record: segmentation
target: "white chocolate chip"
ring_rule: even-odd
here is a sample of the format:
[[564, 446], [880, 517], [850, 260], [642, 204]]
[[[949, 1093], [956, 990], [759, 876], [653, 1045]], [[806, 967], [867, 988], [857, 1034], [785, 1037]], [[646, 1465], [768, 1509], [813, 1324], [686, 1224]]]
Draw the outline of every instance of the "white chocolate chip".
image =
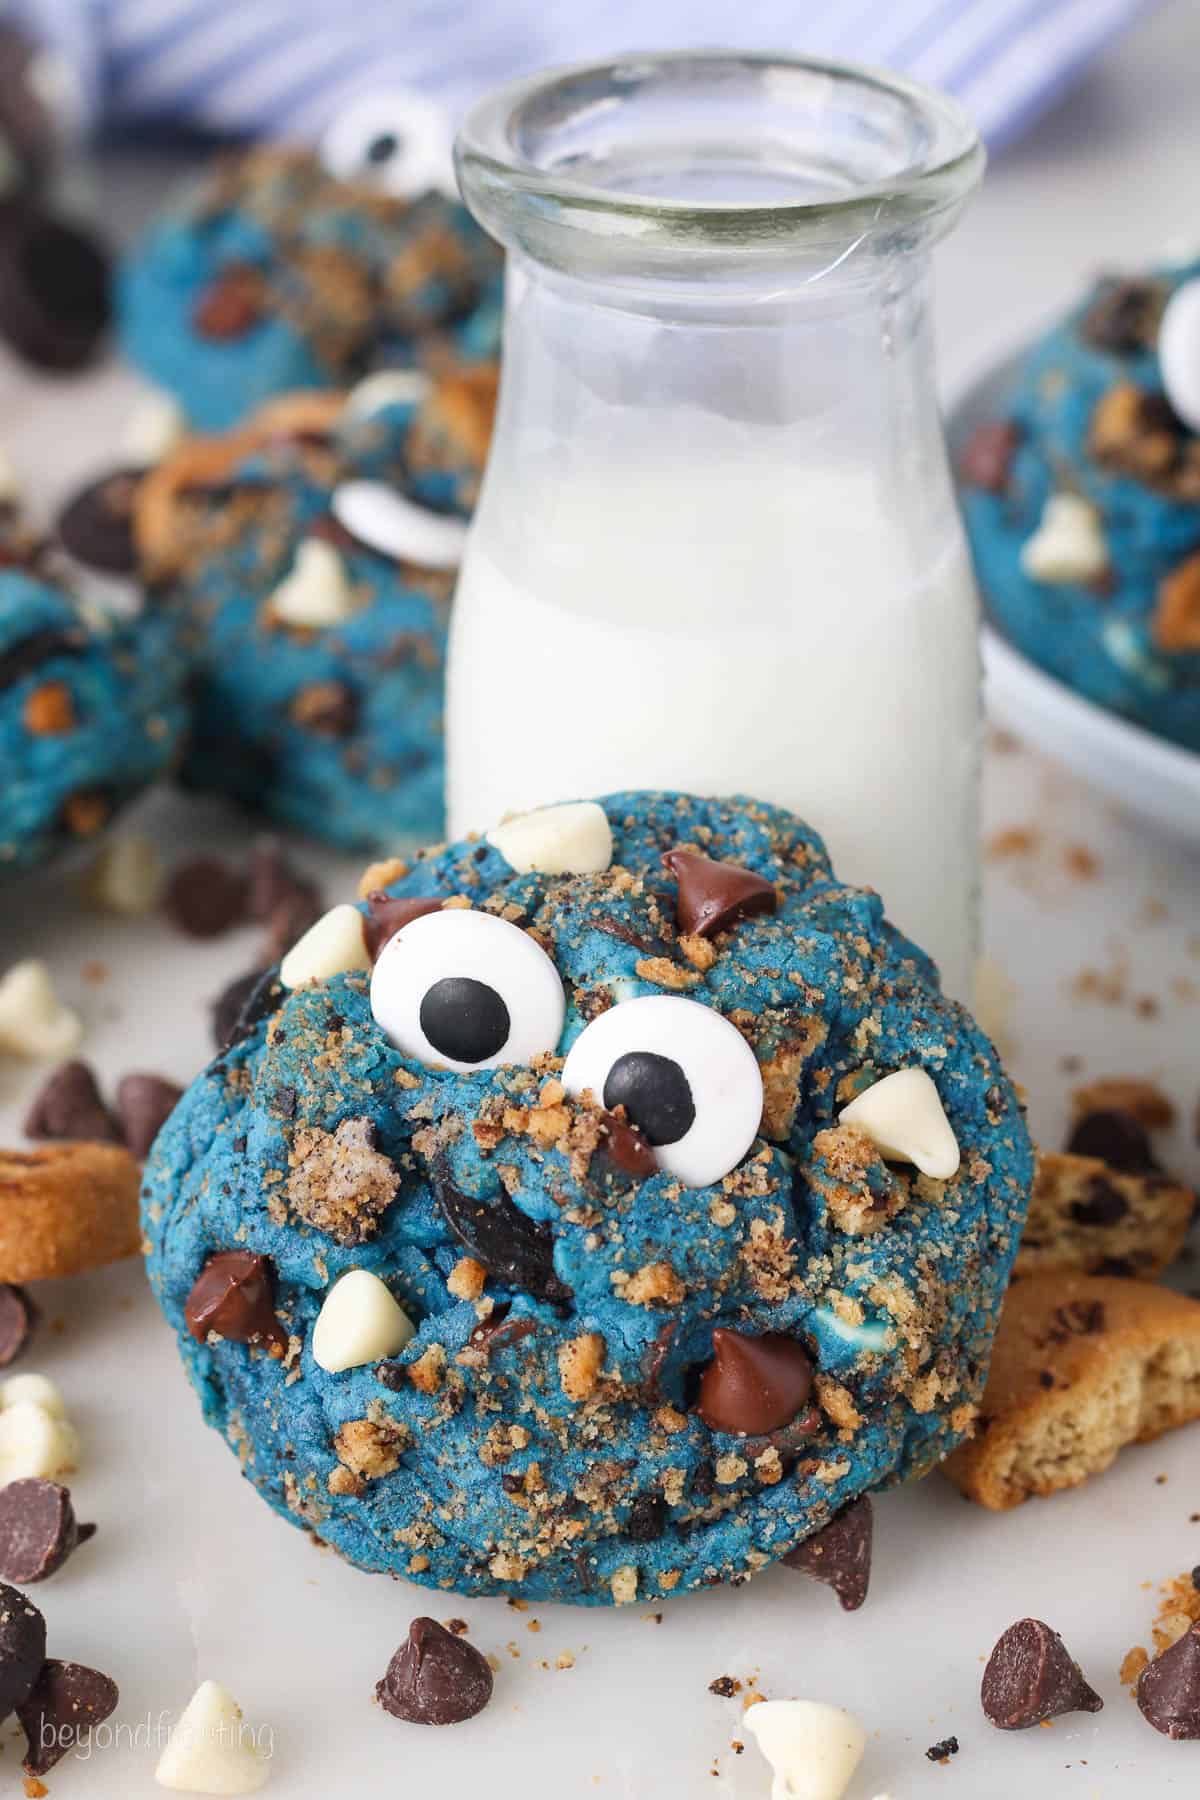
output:
[[240, 1708], [226, 1689], [211, 1679], [203, 1681], [176, 1722], [154, 1773], [157, 1784], [172, 1791], [208, 1795], [235, 1796], [259, 1791], [268, 1778], [270, 1762], [258, 1747], [257, 1733], [245, 1723]]
[[857, 1719], [845, 1710], [825, 1703], [794, 1700], [763, 1701], [745, 1712], [744, 1723], [754, 1735], [774, 1774], [771, 1800], [841, 1800], [863, 1756], [866, 1745], [866, 1734]]
[[455, 568], [461, 562], [467, 533], [465, 521], [420, 506], [380, 481], [354, 480], [341, 483], [333, 493], [329, 507], [335, 518], [360, 542], [387, 556], [428, 569]]
[[13, 965], [0, 980], [0, 1050], [31, 1058], [55, 1058], [69, 1056], [77, 1047], [83, 1035], [83, 1027], [78, 1015], [59, 1001], [46, 965], [39, 960], [31, 959]]
[[1191, 431], [1200, 431], [1200, 278], [1194, 278], [1181, 284], [1169, 298], [1160, 323], [1157, 345], [1162, 382], [1172, 409]]
[[487, 842], [501, 853], [517, 873], [537, 872], [555, 875], [596, 873], [606, 870], [611, 866], [613, 846], [611, 827], [603, 808], [593, 800], [552, 806], [509, 817], [487, 834]]
[[293, 989], [307, 983], [327, 980], [340, 973], [370, 969], [371, 964], [364, 933], [363, 917], [353, 905], [343, 902], [323, 914], [284, 956], [280, 968], [280, 981], [285, 988]]
[[924, 1069], [913, 1067], [892, 1072], [857, 1097], [839, 1113], [839, 1123], [854, 1127], [870, 1139], [885, 1158], [912, 1164], [929, 1177], [944, 1180], [954, 1177], [960, 1165], [960, 1150], [934, 1082]]
[[66, 1419], [65, 1401], [56, 1384], [46, 1377], [32, 1372], [13, 1376], [0, 1383], [0, 1411], [19, 1404], [34, 1404], [55, 1418]]
[[92, 865], [85, 880], [86, 895], [99, 907], [125, 917], [140, 917], [152, 912], [157, 905], [163, 888], [163, 867], [154, 842], [138, 833], [126, 832], [105, 844]]
[[178, 399], [160, 388], [144, 396], [135, 406], [127, 420], [120, 441], [121, 460], [131, 466], [140, 469], [148, 468], [158, 463], [177, 447], [187, 433], [187, 417]]
[[366, 418], [390, 405], [417, 405], [424, 399], [432, 385], [430, 377], [416, 369], [383, 369], [370, 374], [354, 386], [345, 397], [344, 417], [355, 420]]
[[336, 1373], [399, 1353], [412, 1338], [416, 1328], [381, 1279], [368, 1270], [355, 1269], [342, 1276], [329, 1291], [313, 1328], [311, 1346], [314, 1360], [329, 1373]]
[[1022, 547], [1020, 557], [1022, 571], [1033, 580], [1056, 585], [1081, 584], [1098, 579], [1109, 566], [1108, 553], [1099, 517], [1094, 507], [1080, 496], [1069, 493], [1053, 494], [1047, 500], [1039, 526]]
[[357, 603], [340, 555], [332, 545], [316, 537], [308, 537], [298, 545], [291, 571], [268, 598], [265, 605], [271, 621], [293, 626], [315, 629], [330, 627], [346, 621], [357, 611]]
[[65, 1415], [64, 1401], [57, 1387], [45, 1377], [33, 1374], [13, 1377], [0, 1385], [0, 1486], [26, 1477], [56, 1478], [75, 1469], [79, 1451], [78, 1433]]

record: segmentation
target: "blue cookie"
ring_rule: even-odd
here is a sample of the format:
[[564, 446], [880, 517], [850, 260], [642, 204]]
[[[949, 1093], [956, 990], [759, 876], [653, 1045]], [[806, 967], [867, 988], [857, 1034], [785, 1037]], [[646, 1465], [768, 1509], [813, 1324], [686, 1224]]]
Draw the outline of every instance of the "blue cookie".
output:
[[186, 721], [184, 698], [185, 667], [173, 620], [154, 606], [135, 617], [108, 617], [96, 609], [82, 609], [39, 552], [21, 566], [0, 568], [0, 824], [0, 880], [38, 864], [99, 832], [124, 803], [165, 772], [177, 757]]
[[[1200, 750], [1200, 561], [1200, 443], [1173, 412], [1165, 396], [1155, 345], [1168, 294], [1200, 269], [1195, 265], [1132, 281], [1100, 283], [1077, 310], [1029, 351], [1003, 418], [979, 428], [963, 449], [959, 470], [967, 529], [986, 602], [1001, 629], [1026, 656], [1092, 701], [1180, 744]], [[1081, 511], [1085, 530], [1084, 551], [1079, 560], [1037, 557], [1064, 498], [1076, 532]]]
[[332, 176], [315, 154], [299, 150], [261, 147], [223, 158], [205, 181], [153, 225], [119, 272], [118, 310], [123, 341], [133, 362], [178, 397], [194, 426], [202, 430], [224, 430], [277, 394], [309, 388], [341, 387], [374, 365], [409, 362], [435, 340], [448, 341], [460, 356], [487, 359], [497, 354], [501, 255], [459, 202], [433, 190], [411, 200], [383, 192], [369, 183], [367, 163], [355, 180]]
[[[229, 439], [187, 444], [143, 484], [138, 497], [140, 536], [163, 603], [181, 618], [194, 667], [194, 725], [182, 779], [194, 788], [223, 794], [341, 847], [385, 851], [428, 841], [442, 832], [444, 670], [453, 569], [397, 560], [405, 540], [364, 541], [379, 506], [387, 526], [400, 488], [422, 506], [414, 523], [454, 540], [477, 489], [495, 397], [495, 369], [483, 366], [436, 381], [422, 400], [368, 405], [375, 380], [345, 401], [335, 394], [284, 400]], [[313, 616], [282, 598], [302, 569], [310, 585], [324, 581], [326, 610]]]
[[150, 1277], [205, 1410], [269, 1504], [364, 1568], [404, 1575], [435, 1588], [600, 1604], [657, 1598], [749, 1576], [796, 1546], [862, 1492], [922, 1475], [964, 1435], [976, 1408], [1032, 1178], [1032, 1152], [1018, 1097], [979, 1027], [940, 992], [932, 963], [886, 921], [877, 895], [838, 884], [817, 836], [787, 812], [750, 801], [633, 793], [533, 816], [515, 828], [431, 851], [365, 909], [335, 909], [253, 994], [228, 1047], [192, 1085], [154, 1146], [143, 1193]]

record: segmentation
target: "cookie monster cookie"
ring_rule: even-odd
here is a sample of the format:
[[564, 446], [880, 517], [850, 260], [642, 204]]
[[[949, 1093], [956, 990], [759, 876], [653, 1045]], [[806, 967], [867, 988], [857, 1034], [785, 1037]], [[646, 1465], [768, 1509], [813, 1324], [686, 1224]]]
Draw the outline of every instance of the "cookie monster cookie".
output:
[[409, 372], [376, 375], [350, 394], [286, 396], [225, 439], [191, 439], [138, 485], [134, 523], [145, 566], [161, 604], [181, 617], [193, 662], [194, 729], [183, 777], [190, 786], [222, 793], [344, 848], [394, 849], [439, 835], [443, 816], [443, 686], [450, 594], [489, 435], [495, 390], [493, 365], [428, 381]]
[[205, 1409], [269, 1504], [364, 1568], [401, 1574], [436, 1588], [601, 1604], [651, 1600], [751, 1575], [789, 1552], [865, 1491], [924, 1474], [971, 1424], [1027, 1202], [1033, 1158], [1018, 1099], [987, 1040], [964, 1011], [941, 995], [931, 962], [886, 921], [877, 895], [839, 884], [816, 835], [790, 814], [752, 801], [631, 793], [544, 811], [426, 855], [361, 907], [339, 906], [320, 920], [249, 999], [231, 1044], [193, 1084], [158, 1138], [143, 1187], [150, 1277]]
[[499, 337], [500, 254], [456, 197], [449, 154], [437, 124], [409, 99], [384, 98], [361, 103], [332, 129], [321, 152], [263, 146], [223, 157], [209, 176], [151, 229], [123, 266], [117, 288], [122, 337], [132, 361], [178, 397], [197, 429], [224, 430], [275, 395], [297, 389], [342, 387], [374, 365], [409, 362], [447, 340], [461, 356], [494, 357]]
[[1075, 311], [1029, 351], [1003, 416], [978, 428], [964, 447], [959, 464], [966, 522], [984, 595], [997, 623], [1023, 654], [1089, 699], [1181, 745], [1200, 750], [1200, 424], [1200, 395], [1189, 400], [1190, 370], [1200, 356], [1200, 314], [1193, 305], [1200, 263], [1134, 280], [1100, 282]]
[[9, 511], [0, 522], [0, 770], [0, 882], [101, 831], [121, 805], [161, 775], [177, 756], [185, 722], [183, 657], [173, 620], [153, 605], [121, 617], [89, 603], [74, 590], [55, 547], [37, 539]]

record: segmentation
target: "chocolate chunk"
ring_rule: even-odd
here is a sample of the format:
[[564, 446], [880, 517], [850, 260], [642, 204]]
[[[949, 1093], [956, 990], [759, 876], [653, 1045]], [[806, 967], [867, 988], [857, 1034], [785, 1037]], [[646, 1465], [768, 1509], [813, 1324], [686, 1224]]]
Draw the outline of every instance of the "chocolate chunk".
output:
[[416, 918], [441, 910], [443, 902], [442, 897], [391, 897], [383, 890], [375, 890], [367, 896], [369, 912], [364, 924], [364, 932], [367, 949], [372, 961], [376, 961], [384, 946], [396, 932]]
[[247, 882], [242, 874], [220, 859], [212, 857], [199, 857], [178, 865], [169, 880], [164, 897], [164, 909], [171, 923], [186, 936], [204, 940], [220, 935], [246, 918]]
[[192, 325], [197, 334], [212, 341], [235, 341], [245, 336], [259, 325], [265, 316], [265, 283], [260, 272], [249, 264], [230, 263], [211, 281], [198, 298], [192, 312]]
[[9, 1366], [21, 1353], [29, 1339], [39, 1316], [37, 1308], [23, 1288], [13, 1284], [0, 1284], [0, 1369]]
[[666, 1520], [666, 1506], [662, 1496], [647, 1492], [637, 1496], [631, 1508], [627, 1526], [628, 1535], [635, 1542], [651, 1542], [661, 1538]]
[[1137, 1703], [1143, 1715], [1155, 1729], [1174, 1740], [1200, 1740], [1200, 1621], [1196, 1621], [1185, 1634], [1144, 1668], [1137, 1684]]
[[22, 680], [26, 675], [39, 669], [47, 662], [59, 657], [81, 655], [87, 648], [86, 634], [80, 630], [46, 628], [18, 640], [0, 652], [0, 692]]
[[72, 1060], [56, 1069], [37, 1094], [24, 1122], [25, 1135], [34, 1139], [120, 1142], [122, 1132], [103, 1101], [92, 1068], [83, 1060]]
[[137, 1159], [145, 1159], [162, 1125], [182, 1096], [183, 1088], [164, 1078], [148, 1073], [130, 1073], [121, 1078], [117, 1088], [116, 1103], [126, 1146]]
[[47, 1773], [65, 1754], [87, 1740], [94, 1727], [112, 1714], [120, 1700], [116, 1683], [103, 1672], [75, 1663], [46, 1659], [27, 1699], [15, 1708], [28, 1744], [23, 1766], [29, 1776], [39, 1777]]
[[219, 994], [212, 1006], [212, 1034], [218, 1050], [223, 1052], [232, 1048], [252, 1031], [255, 1025], [268, 1016], [282, 990], [277, 987], [277, 968], [251, 970], [236, 978]]
[[90, 359], [111, 320], [108, 256], [97, 239], [68, 221], [54, 216], [34, 201], [23, 197], [0, 202], [0, 331], [18, 355], [36, 366], [65, 371], [78, 368]]
[[813, 1365], [806, 1351], [795, 1339], [779, 1333], [750, 1335], [719, 1327], [712, 1333], [713, 1361], [703, 1370], [697, 1411], [711, 1430], [739, 1435], [770, 1433], [789, 1423], [806, 1407], [812, 1387]]
[[54, 1482], [36, 1477], [17, 1479], [0, 1488], [0, 1575], [5, 1580], [26, 1585], [46, 1578], [58, 1570], [80, 1543], [94, 1535], [95, 1525], [78, 1525], [68, 1489]]
[[615, 1113], [607, 1112], [602, 1117], [602, 1136], [598, 1147], [599, 1153], [621, 1171], [638, 1179], [645, 1179], [657, 1173], [658, 1166], [652, 1146], [643, 1134]]
[[133, 534], [133, 506], [142, 475], [142, 470], [117, 470], [79, 490], [59, 513], [56, 523], [57, 537], [69, 554], [85, 566], [118, 576], [132, 575], [139, 565]]
[[1002, 1730], [1026, 1730], [1046, 1720], [1075, 1711], [1098, 1712], [1104, 1706], [1067, 1650], [1062, 1638], [1045, 1623], [1029, 1617], [1010, 1626], [997, 1641], [983, 1673], [980, 1702], [987, 1719]]
[[195, 1340], [203, 1344], [211, 1331], [233, 1342], [263, 1344], [285, 1352], [288, 1340], [274, 1312], [273, 1269], [269, 1258], [245, 1250], [218, 1252], [208, 1259], [193, 1285], [185, 1305], [185, 1321]]
[[1075, 1222], [1082, 1225], [1102, 1227], [1114, 1225], [1127, 1215], [1130, 1207], [1123, 1195], [1102, 1176], [1096, 1176], [1087, 1184], [1086, 1197], [1071, 1204], [1070, 1215]]
[[869, 1585], [873, 1531], [873, 1510], [869, 1496], [863, 1495], [842, 1510], [821, 1530], [794, 1548], [781, 1559], [785, 1565], [822, 1581], [833, 1589], [844, 1610], [857, 1610], [865, 1601]]
[[988, 421], [977, 426], [965, 443], [958, 457], [958, 472], [963, 484], [1000, 495], [1006, 489], [1014, 455], [1021, 441], [1021, 429], [1012, 421]]
[[531, 1219], [502, 1191], [486, 1203], [462, 1192], [454, 1184], [444, 1166], [434, 1171], [433, 1183], [437, 1203], [453, 1236], [493, 1277], [505, 1285], [528, 1292], [555, 1305], [564, 1305], [574, 1297], [572, 1291], [556, 1274], [553, 1261], [554, 1237], [550, 1226]]
[[376, 1685], [376, 1697], [383, 1708], [393, 1716], [413, 1723], [442, 1726], [464, 1721], [478, 1714], [492, 1698], [493, 1674], [484, 1656], [462, 1636], [454, 1636], [429, 1617], [418, 1617], [412, 1622], [406, 1643], [395, 1653], [382, 1680]]
[[1130, 355], [1156, 347], [1158, 328], [1165, 302], [1166, 290], [1162, 284], [1135, 278], [1117, 278], [1106, 283], [1090, 306], [1080, 325], [1081, 336], [1094, 347], [1120, 355]]
[[1107, 1109], [1085, 1115], [1074, 1126], [1066, 1146], [1068, 1153], [1100, 1159], [1119, 1172], [1137, 1174], [1161, 1172], [1153, 1152], [1146, 1128], [1133, 1114]]
[[0, 1583], [0, 1720], [6, 1719], [29, 1695], [45, 1658], [46, 1630], [44, 1618], [38, 1609], [13, 1587]]
[[927, 1759], [936, 1763], [946, 1763], [950, 1757], [958, 1754], [960, 1749], [959, 1741], [956, 1736], [950, 1736], [928, 1747], [924, 1754]]
[[713, 860], [691, 851], [676, 849], [666, 852], [663, 860], [677, 880], [676, 922], [681, 932], [709, 937], [730, 928], [735, 922], [748, 917], [774, 913], [778, 907], [775, 887], [762, 877], [738, 865]]

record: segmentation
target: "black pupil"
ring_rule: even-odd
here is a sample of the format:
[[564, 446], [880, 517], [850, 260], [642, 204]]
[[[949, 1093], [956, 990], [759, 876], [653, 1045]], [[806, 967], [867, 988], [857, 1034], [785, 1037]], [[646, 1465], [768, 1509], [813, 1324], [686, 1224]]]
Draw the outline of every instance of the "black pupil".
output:
[[481, 1063], [502, 1050], [509, 1036], [511, 1025], [509, 1010], [500, 995], [487, 984], [465, 977], [447, 977], [437, 981], [428, 989], [421, 1002], [419, 1013], [420, 1027], [431, 1046], [449, 1059], [466, 1064]]
[[628, 1052], [615, 1061], [606, 1079], [603, 1094], [604, 1104], [610, 1111], [623, 1104], [628, 1118], [653, 1145], [659, 1146], [677, 1142], [685, 1136], [695, 1120], [695, 1108], [690, 1086], [681, 1066], [671, 1059], [654, 1052]]
[[385, 132], [374, 136], [366, 147], [366, 160], [375, 166], [391, 159], [401, 147], [401, 141], [395, 133]]

